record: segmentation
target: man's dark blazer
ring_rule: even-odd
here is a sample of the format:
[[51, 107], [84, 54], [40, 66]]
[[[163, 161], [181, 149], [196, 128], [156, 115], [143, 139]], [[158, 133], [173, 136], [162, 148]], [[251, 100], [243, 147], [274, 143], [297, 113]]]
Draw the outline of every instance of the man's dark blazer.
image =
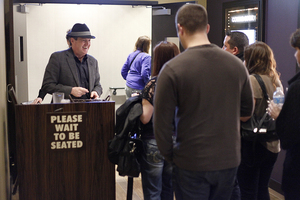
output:
[[[80, 87], [80, 82], [76, 62], [74, 58], [74, 55], [71, 48], [70, 49], [58, 52], [53, 53], [50, 57], [49, 61], [45, 70], [45, 72], [41, 90], [47, 93], [51, 94], [55, 92], [63, 92], [66, 99], [70, 97], [69, 96], [73, 87]], [[96, 91], [100, 97], [102, 93], [102, 87], [100, 83], [100, 76], [99, 71], [98, 64], [97, 60], [93, 57], [87, 54], [87, 61], [89, 76], [89, 89], [88, 87], [89, 92]]]

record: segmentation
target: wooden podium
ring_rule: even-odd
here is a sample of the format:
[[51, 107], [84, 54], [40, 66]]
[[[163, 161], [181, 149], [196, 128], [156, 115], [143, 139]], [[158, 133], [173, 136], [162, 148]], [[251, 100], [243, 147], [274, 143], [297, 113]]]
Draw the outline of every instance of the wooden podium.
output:
[[16, 112], [17, 161], [19, 190], [19, 200], [26, 200], [115, 200], [115, 166], [109, 162], [107, 155], [108, 140], [112, 139], [114, 134], [115, 106], [115, 102], [89, 102], [87, 103], [51, 104], [29, 105], [16, 105]]

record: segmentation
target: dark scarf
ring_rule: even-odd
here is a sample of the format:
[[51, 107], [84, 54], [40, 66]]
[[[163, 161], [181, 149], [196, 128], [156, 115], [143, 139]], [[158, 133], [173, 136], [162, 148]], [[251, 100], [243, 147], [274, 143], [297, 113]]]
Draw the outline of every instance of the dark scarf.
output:
[[243, 52], [236, 55], [236, 56], [242, 60], [243, 62], [244, 60], [244, 53]]

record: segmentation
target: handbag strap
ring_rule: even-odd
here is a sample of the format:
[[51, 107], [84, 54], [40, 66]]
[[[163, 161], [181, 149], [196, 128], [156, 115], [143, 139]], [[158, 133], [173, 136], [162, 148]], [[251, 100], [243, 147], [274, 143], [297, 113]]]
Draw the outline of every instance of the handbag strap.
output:
[[254, 76], [257, 80], [262, 90], [264, 98], [266, 99], [266, 101], [270, 99], [266, 91], [266, 88], [264, 83], [261, 77], [257, 74], [253, 74]]
[[143, 52], [140, 52], [136, 55], [135, 56], [131, 62], [129, 66], [130, 67], [137, 56], [141, 53]]
[[[257, 80], [262, 90], [264, 98], [266, 99], [266, 101], [270, 99], [266, 91], [266, 88], [264, 83], [261, 77], [262, 76], [260, 76], [257, 74], [253, 74], [254, 76]], [[264, 121], [267, 116], [268, 113], [266, 112], [261, 119], [257, 128], [258, 130], [258, 132], [261, 127]]]
[[268, 114], [267, 112], [266, 112], [261, 119], [257, 128], [257, 131], [259, 131], [264, 121]]

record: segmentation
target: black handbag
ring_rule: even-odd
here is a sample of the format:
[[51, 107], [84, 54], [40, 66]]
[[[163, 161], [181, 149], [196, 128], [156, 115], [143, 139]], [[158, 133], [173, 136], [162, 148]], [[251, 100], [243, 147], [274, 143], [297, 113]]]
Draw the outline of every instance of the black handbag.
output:
[[117, 170], [118, 171], [120, 176], [139, 177], [139, 174], [141, 170], [140, 165], [141, 154], [143, 149], [143, 142], [140, 137], [140, 134], [134, 134], [133, 137], [130, 133], [125, 143], [125, 145], [119, 157], [118, 165]]
[[114, 164], [118, 165], [117, 170], [120, 176], [138, 177], [140, 172], [140, 166], [139, 162], [143, 148], [143, 142], [141, 139], [141, 128], [140, 116], [143, 112], [142, 107], [142, 97], [140, 94], [139, 96], [131, 97], [126, 100], [124, 104], [119, 107], [116, 112], [116, 124], [115, 129], [116, 133], [113, 139], [108, 142], [108, 159]]
[[[249, 120], [245, 122], [241, 122], [241, 136], [244, 140], [251, 141], [256, 141], [267, 142], [274, 141], [279, 139], [277, 134], [276, 133], [276, 121], [271, 118], [268, 114], [267, 112], [261, 117], [257, 117], [254, 113], [252, 116]], [[265, 85], [262, 79], [259, 75], [255, 74], [254, 75], [261, 87], [263, 94], [265, 100], [268, 101], [269, 97], [266, 91]]]

